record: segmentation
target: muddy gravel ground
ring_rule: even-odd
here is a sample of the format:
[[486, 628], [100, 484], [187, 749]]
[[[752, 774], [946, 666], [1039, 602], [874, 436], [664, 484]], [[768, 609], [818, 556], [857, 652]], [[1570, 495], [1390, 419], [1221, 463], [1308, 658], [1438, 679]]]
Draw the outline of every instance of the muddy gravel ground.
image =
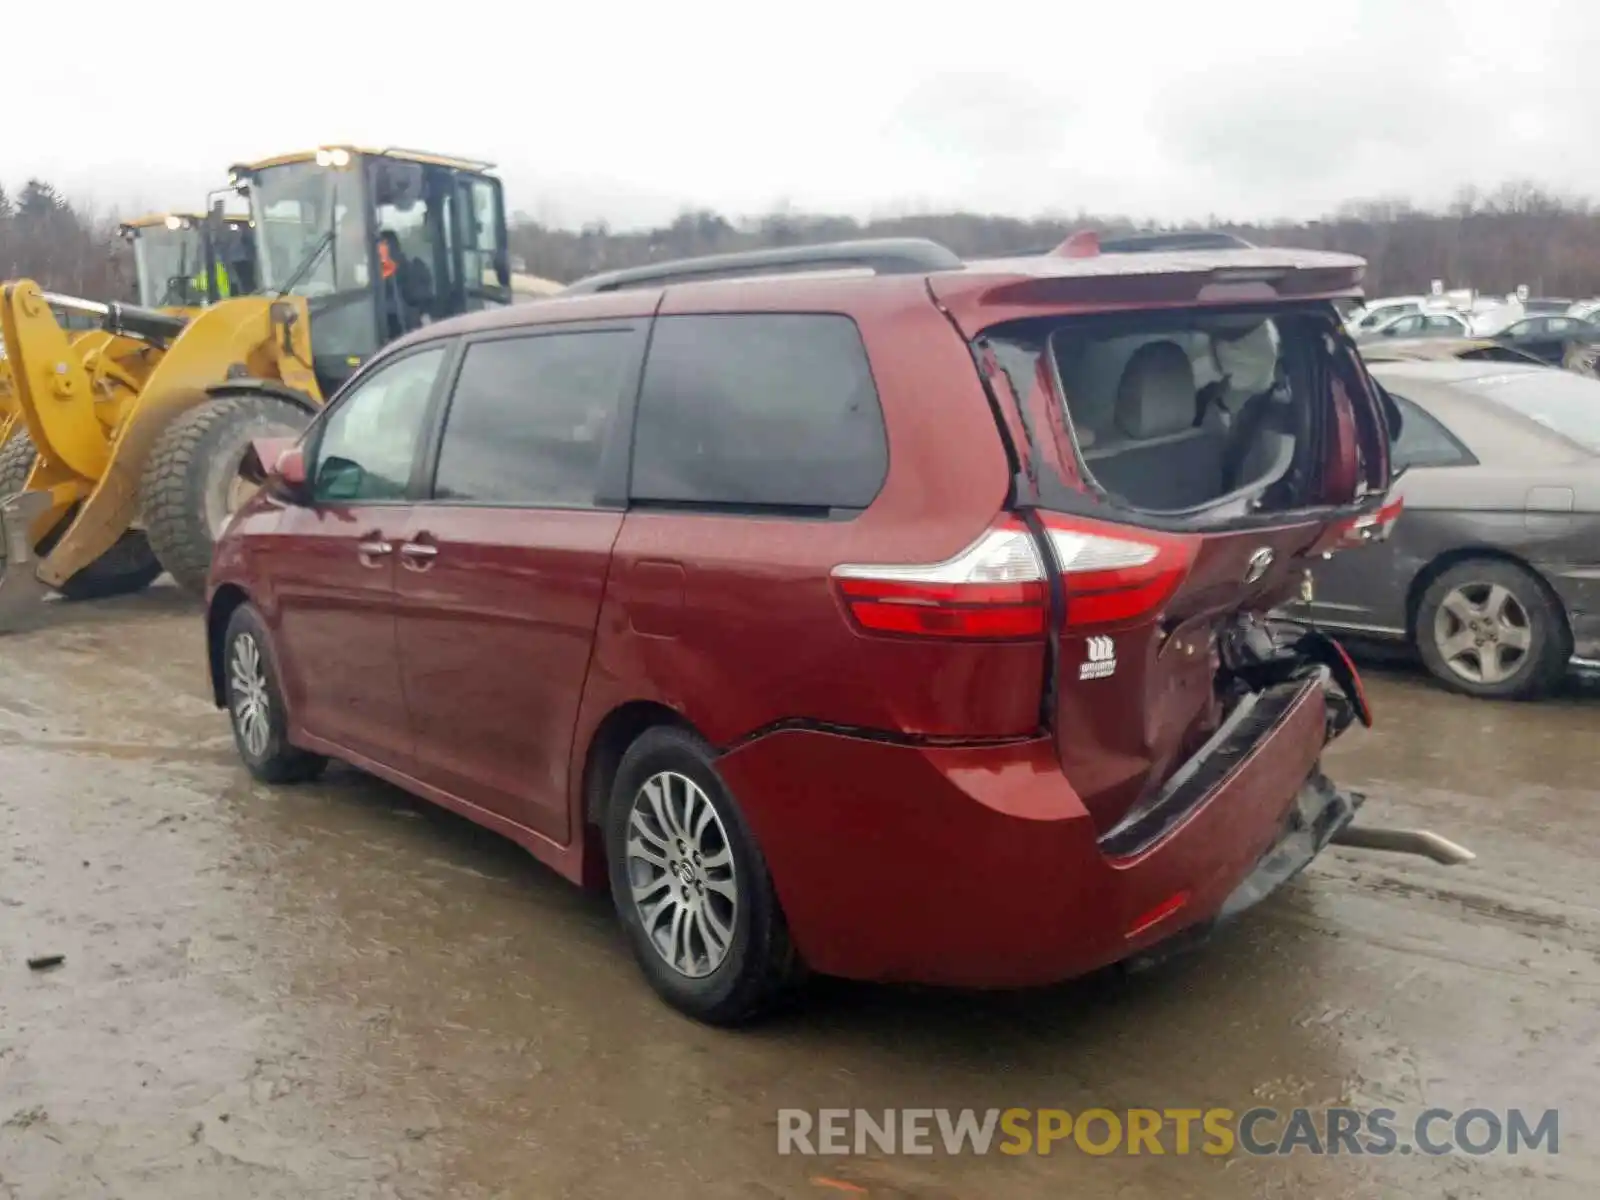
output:
[[[603, 899], [578, 893], [505, 842], [346, 769], [311, 787], [271, 790], [251, 784], [206, 693], [196, 612], [166, 589], [124, 602], [50, 610], [37, 630], [0, 639], [0, 1197], [51, 1197], [730, 1197], [1593, 1197], [1600, 1189], [1600, 840], [1600, 699], [1579, 692], [1538, 706], [1480, 703], [1443, 694], [1409, 670], [1374, 671], [1370, 683], [1380, 727], [1351, 734], [1329, 755], [1332, 774], [1369, 792], [1368, 819], [1433, 827], [1476, 848], [1480, 861], [1454, 870], [1407, 858], [1331, 850], [1300, 880], [1194, 954], [1149, 975], [1018, 995], [978, 996], [837, 984], [816, 987], [803, 1010], [739, 1035], [697, 1027], [661, 1006], [636, 977]], [[1560, 1109], [1559, 1154], [1375, 1158], [1029, 1155], [809, 1158], [777, 1155], [778, 1108], [1308, 1106]], [[64, 954], [54, 970], [29, 971], [26, 957]]]

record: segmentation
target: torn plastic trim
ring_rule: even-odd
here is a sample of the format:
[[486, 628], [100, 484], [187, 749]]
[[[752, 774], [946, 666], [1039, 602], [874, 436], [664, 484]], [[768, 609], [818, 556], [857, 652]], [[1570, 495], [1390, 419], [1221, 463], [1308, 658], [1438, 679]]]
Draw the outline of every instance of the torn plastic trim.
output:
[[1351, 824], [1366, 798], [1361, 792], [1340, 790], [1318, 768], [1302, 785], [1288, 814], [1284, 833], [1250, 873], [1225, 900], [1217, 916], [1218, 921], [1227, 920], [1252, 907], [1295, 877], [1328, 845]]
[[1206, 742], [1179, 767], [1161, 788], [1129, 810], [1120, 821], [1098, 839], [1101, 851], [1110, 858], [1134, 857], [1163, 838], [1208, 797], [1225, 784], [1261, 744], [1272, 736], [1287, 716], [1298, 708], [1312, 689], [1323, 689], [1328, 673], [1319, 669], [1308, 677], [1282, 681], [1242, 697]]

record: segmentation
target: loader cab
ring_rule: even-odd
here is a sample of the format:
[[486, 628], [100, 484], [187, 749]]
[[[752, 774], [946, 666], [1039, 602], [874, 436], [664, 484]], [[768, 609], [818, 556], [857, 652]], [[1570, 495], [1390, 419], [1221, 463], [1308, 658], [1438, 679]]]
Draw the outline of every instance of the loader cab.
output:
[[132, 299], [141, 306], [161, 309], [202, 307], [231, 296], [256, 291], [255, 244], [247, 215], [228, 215], [209, 222], [204, 215], [191, 213], [167, 213], [148, 216], [120, 225], [118, 234], [132, 247], [137, 293]]
[[249, 199], [262, 291], [298, 294], [308, 299], [316, 374], [325, 394], [330, 394], [384, 344], [432, 321], [511, 302], [511, 278], [502, 187], [489, 164], [403, 150], [373, 151], [330, 147], [233, 168], [233, 182]]

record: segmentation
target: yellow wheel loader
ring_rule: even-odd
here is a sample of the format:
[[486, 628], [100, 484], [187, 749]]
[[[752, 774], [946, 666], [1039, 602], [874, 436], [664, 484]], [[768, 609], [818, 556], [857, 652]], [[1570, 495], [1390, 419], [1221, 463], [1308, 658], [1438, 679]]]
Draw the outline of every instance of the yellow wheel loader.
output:
[[[18, 432], [0, 447], [0, 625], [50, 589], [70, 598], [113, 595], [145, 587], [164, 569], [191, 592], [203, 589], [216, 536], [230, 515], [255, 489], [244, 473], [250, 443], [259, 436], [298, 436], [333, 392], [386, 342], [433, 320], [512, 301], [503, 191], [491, 164], [400, 149], [372, 150], [335, 146], [234, 167], [229, 183], [250, 201], [249, 231], [258, 294], [225, 296], [199, 309], [101, 303], [46, 293], [26, 279], [0, 284], [0, 326]], [[90, 316], [99, 328], [70, 339], [56, 317], [61, 312]], [[207, 217], [214, 237], [220, 212]]]
[[197, 213], [159, 213], [122, 223], [117, 233], [132, 249], [137, 285], [137, 304], [150, 308], [185, 309], [203, 307], [230, 296], [256, 292], [255, 248], [248, 217], [241, 215], [210, 216]]
[[[117, 235], [131, 247], [136, 279], [137, 304], [180, 314], [226, 297], [255, 290], [254, 248], [248, 217], [236, 215], [212, 219], [196, 213], [155, 213], [120, 224]], [[11, 387], [8, 360], [0, 343], [0, 453], [12, 438], [29, 438]], [[24, 487], [31, 464], [31, 437], [27, 449], [15, 447], [8, 456], [0, 457], [0, 500]], [[56, 320], [72, 338], [101, 328], [93, 313], [55, 309]]]

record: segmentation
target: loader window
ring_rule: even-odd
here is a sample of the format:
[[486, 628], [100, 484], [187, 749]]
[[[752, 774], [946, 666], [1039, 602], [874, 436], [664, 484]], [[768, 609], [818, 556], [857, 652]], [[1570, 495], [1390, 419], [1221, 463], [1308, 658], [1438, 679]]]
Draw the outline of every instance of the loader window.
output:
[[252, 201], [260, 246], [262, 281], [267, 288], [276, 289], [292, 282], [294, 293], [312, 297], [366, 286], [369, 281], [369, 251], [363, 214], [363, 189], [360, 173], [322, 168], [309, 163], [296, 163], [261, 171], [252, 180]]
[[312, 322], [313, 345], [318, 361], [361, 359], [374, 353], [379, 344], [372, 271], [375, 249], [366, 210], [366, 191], [361, 170], [328, 168], [304, 161], [260, 169], [251, 178], [251, 204], [256, 230], [259, 281], [268, 293], [284, 288], [308, 298]]
[[381, 325], [386, 336], [395, 337], [419, 327], [425, 321], [448, 315], [439, 300], [448, 289], [448, 279], [439, 279], [440, 257], [441, 198], [449, 195], [450, 177], [412, 162], [379, 157], [369, 160], [369, 181], [380, 239], [388, 242], [394, 273], [379, 280], [379, 309]]
[[501, 272], [505, 263], [503, 200], [499, 184], [493, 179], [478, 177], [463, 181], [463, 213], [467, 229], [463, 247], [463, 276], [470, 309], [481, 308], [484, 300], [503, 303], [509, 299], [509, 277]]
[[204, 257], [200, 229], [194, 228], [173, 230], [158, 225], [140, 229], [134, 248], [140, 304], [149, 307], [187, 306], [205, 303], [204, 289], [195, 285], [203, 277]]

